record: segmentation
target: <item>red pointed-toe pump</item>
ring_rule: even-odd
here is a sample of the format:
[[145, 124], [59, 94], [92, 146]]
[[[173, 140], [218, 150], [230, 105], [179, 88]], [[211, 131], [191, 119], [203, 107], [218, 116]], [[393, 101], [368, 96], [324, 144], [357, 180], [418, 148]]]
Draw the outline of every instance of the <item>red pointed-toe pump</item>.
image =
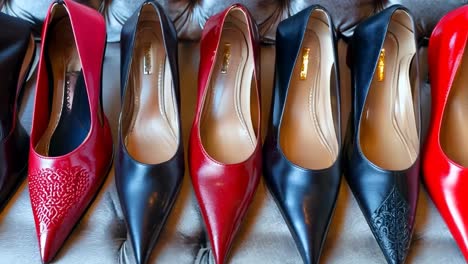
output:
[[247, 9], [241, 5], [233, 5], [224, 11], [210, 18], [207, 22], [203, 31], [200, 49], [200, 62], [198, 84], [198, 100], [195, 119], [191, 131], [189, 157], [190, 171], [195, 192], [208, 233], [215, 258], [217, 264], [224, 263], [234, 237], [252, 199], [258, 184], [261, 172], [260, 115], [259, 50], [257, 29]]
[[467, 45], [468, 31], [468, 5], [447, 14], [439, 23], [434, 30], [430, 39], [428, 52], [429, 60], [430, 79], [432, 92], [432, 116], [425, 151], [423, 166], [425, 183], [432, 199], [448, 226], [459, 247], [468, 261], [468, 198], [466, 194], [468, 187], [468, 123], [466, 119], [468, 115], [468, 49]]
[[37, 80], [30, 145], [28, 177], [30, 196], [42, 260], [45, 264], [51, 261], [83, 214], [105, 179], [112, 160], [112, 137], [108, 122], [103, 112], [101, 102], [101, 76], [106, 40], [106, 33], [104, 20], [98, 12], [71, 0], [64, 0], [51, 3], [42, 33], [42, 43]]

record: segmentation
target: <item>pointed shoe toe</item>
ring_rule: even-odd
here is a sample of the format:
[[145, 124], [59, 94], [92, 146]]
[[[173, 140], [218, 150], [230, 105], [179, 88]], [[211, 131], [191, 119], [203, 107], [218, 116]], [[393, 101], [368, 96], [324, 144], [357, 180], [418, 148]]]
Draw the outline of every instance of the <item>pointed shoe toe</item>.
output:
[[[156, 218], [147, 218], [143, 218], [133, 219], [133, 221], [127, 221], [128, 232], [130, 236], [130, 239], [135, 257], [136, 262], [139, 264], [146, 264], [150, 257], [154, 246], [159, 236], [161, 231], [164, 224]], [[155, 224], [152, 222], [159, 222]]]
[[[308, 264], [315, 263], [319, 263], [322, 248], [327, 236], [328, 230], [333, 214], [341, 180], [340, 163], [338, 162], [328, 170], [319, 172], [313, 171], [298, 170], [291, 167], [288, 169], [288, 173], [273, 173], [267, 168], [264, 169], [265, 179], [272, 195], [277, 203], [284, 218], [292, 234], [304, 262]], [[276, 161], [275, 165], [279, 166], [280, 162]], [[268, 166], [265, 162], [263, 166]]]
[[366, 179], [360, 175], [360, 180], [349, 175], [348, 179], [354, 179], [348, 183], [374, 236], [388, 263], [404, 263], [411, 243], [415, 220], [417, 200], [419, 189], [419, 183], [417, 179], [418, 170], [417, 167], [405, 173], [387, 173], [380, 171], [374, 171], [372, 174], [379, 177], [379, 179]]
[[[212, 175], [213, 182], [200, 179], [196, 182], [202, 186], [214, 186], [210, 188], [196, 188], [195, 190], [208, 234], [216, 263], [225, 263], [228, 254], [232, 243], [243, 218], [253, 197], [258, 181], [247, 174], [243, 174], [240, 172], [232, 169], [229, 171], [230, 179], [225, 179], [219, 178], [215, 175]], [[222, 186], [216, 186], [216, 181], [224, 180]], [[223, 194], [222, 199], [219, 194]]]
[[[320, 259], [322, 250], [326, 237], [328, 227], [328, 223], [324, 226], [320, 226], [316, 224], [304, 222], [300, 224], [296, 223], [293, 227], [289, 227], [292, 231], [294, 237], [300, 254], [304, 264], [318, 264]], [[318, 214], [310, 215], [311, 219]], [[311, 230], [310, 226], [314, 226]]]
[[390, 193], [376, 211], [372, 215], [367, 217], [372, 231], [388, 263], [404, 263], [410, 246], [413, 226], [410, 224], [415, 221], [411, 217], [412, 213], [409, 205], [401, 193], [397, 188], [393, 188]]
[[304, 263], [305, 264], [318, 264], [321, 256], [322, 247], [323, 243], [322, 240], [318, 240], [314, 241], [309, 240], [301, 245], [303, 251], [302, 253], [300, 248], [300, 250], [302, 259]]
[[139, 233], [139, 235], [135, 235], [140, 231], [132, 230], [134, 231], [129, 231], [133, 233], [133, 237], [140, 237], [140, 239], [132, 239], [132, 245], [136, 263], [139, 264], [143, 264], [148, 263], [149, 258], [150, 258], [154, 243], [153, 244], [150, 238], [145, 238], [145, 233]]
[[[180, 175], [179, 180], [173, 184], [168, 184], [157, 180], [155, 181], [148, 180], [152, 175], [148, 174], [149, 177], [145, 180], [146, 184], [143, 186], [138, 186], [128, 181], [126, 185], [120, 184], [117, 186], [128, 186], [125, 190], [121, 187], [119, 189], [119, 194], [128, 230], [130, 240], [133, 247], [137, 262], [144, 264], [147, 262], [164, 226], [167, 219], [171, 211], [180, 187], [182, 175]], [[139, 177], [139, 175], [129, 174], [127, 178], [132, 179]], [[161, 178], [167, 178], [168, 175], [155, 175]]]
[[84, 213], [100, 184], [93, 184], [90, 172], [80, 166], [59, 168], [57, 164], [52, 163], [51, 168], [45, 168], [35, 171], [34, 169], [30, 170], [28, 177], [30, 197], [35, 221], [37, 234], [40, 244], [44, 259], [52, 260], [56, 254]]
[[40, 235], [38, 241], [39, 239], [39, 245], [41, 258], [43, 263], [46, 264], [52, 262], [62, 245], [62, 244], [65, 239], [62, 234], [63, 234], [61, 231], [53, 229], [50, 230], [45, 232]]
[[[280, 205], [282, 213], [286, 220], [296, 242], [299, 251], [305, 264], [315, 264], [319, 263], [321, 253], [328, 231], [336, 200], [327, 201], [328, 197], [324, 197], [321, 199], [317, 197], [317, 201], [322, 201], [321, 205], [314, 206], [307, 203], [307, 199], [310, 199], [310, 195], [305, 195], [302, 200], [297, 200], [298, 206], [282, 206]], [[337, 197], [337, 191], [334, 196]]]
[[222, 238], [226, 236], [220, 236], [214, 238], [212, 244], [211, 242], [211, 246], [213, 253], [213, 257], [215, 261], [215, 263], [225, 263], [230, 246], [231, 242], [232, 244], [232, 239], [230, 239]]
[[[406, 173], [397, 173], [389, 174], [381, 172], [374, 172], [373, 175], [377, 175], [381, 178], [376, 181], [373, 179], [364, 179], [361, 177], [360, 181], [354, 179], [350, 184], [351, 189], [378, 244], [388, 263], [404, 263], [411, 243], [415, 220], [417, 200], [419, 189], [419, 183], [416, 176], [418, 169], [414, 168]], [[348, 179], [352, 179], [351, 175]]]

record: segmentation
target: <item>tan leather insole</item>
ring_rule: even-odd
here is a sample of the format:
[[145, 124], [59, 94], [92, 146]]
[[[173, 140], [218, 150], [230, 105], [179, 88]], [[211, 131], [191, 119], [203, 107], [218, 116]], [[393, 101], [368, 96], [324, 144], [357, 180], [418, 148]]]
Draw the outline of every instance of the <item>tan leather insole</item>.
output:
[[441, 146], [446, 155], [452, 160], [463, 167], [468, 167], [468, 142], [466, 138], [468, 134], [468, 123], [466, 119], [468, 115], [468, 53], [465, 49], [461, 64], [459, 67], [450, 91], [447, 103], [445, 107], [444, 114], [441, 126], [440, 139]]
[[[238, 163], [247, 159], [255, 149], [256, 143], [256, 135], [253, 127], [250, 107], [251, 99], [251, 87], [254, 65], [252, 54], [250, 54], [248, 45], [245, 33], [235, 24], [241, 24], [242, 22], [236, 23], [227, 21], [224, 25], [219, 48], [216, 57], [216, 61], [211, 74], [211, 82], [206, 92], [200, 126], [201, 139], [205, 149], [210, 156], [216, 160], [223, 163], [230, 164]], [[224, 54], [227, 49], [227, 45], [230, 45], [230, 54], [225, 73], [223, 73], [223, 65], [227, 61]]]
[[393, 170], [404, 170], [413, 164], [419, 154], [419, 138], [414, 110], [412, 92], [409, 74], [411, 62], [416, 50], [413, 32], [408, 28], [395, 21], [391, 21], [388, 30], [383, 46], [385, 50], [384, 63], [384, 79], [379, 81], [379, 66], [375, 71], [362, 114], [360, 128], [360, 145], [365, 156], [374, 164], [384, 169]]
[[[330, 76], [334, 60], [332, 37], [329, 26], [319, 19], [311, 17], [309, 23], [310, 27], [306, 31], [291, 78], [280, 127], [280, 144], [284, 154], [293, 164], [309, 169], [321, 169], [330, 167], [337, 158], [339, 143], [335, 131], [330, 92]], [[301, 80], [301, 70], [303, 62], [304, 49], [309, 49], [306, 78]]]
[[129, 153], [132, 157], [140, 162], [150, 164], [157, 164], [169, 160], [174, 155], [177, 150], [178, 144], [178, 125], [175, 98], [171, 74], [163, 42], [160, 23], [156, 21], [142, 21], [139, 25], [134, 50], [134, 54], [129, 79], [129, 85], [128, 89], [132, 89], [133, 96], [129, 96], [129, 100], [134, 100], [133, 105], [133, 109], [130, 109], [132, 117], [131, 124], [125, 138], [126, 147]]
[[[49, 152], [50, 141], [56, 129], [62, 114], [62, 107], [64, 103], [70, 104], [73, 100], [74, 88], [78, 74], [81, 70], [81, 64], [76, 47], [69, 18], [66, 17], [57, 22], [48, 32], [48, 44], [47, 54], [49, 58], [53, 79], [48, 80], [53, 83], [53, 96], [52, 107], [48, 126], [36, 146], [36, 150], [39, 154], [48, 156]], [[73, 84], [67, 86], [67, 81]], [[64, 96], [66, 92], [68, 99]]]

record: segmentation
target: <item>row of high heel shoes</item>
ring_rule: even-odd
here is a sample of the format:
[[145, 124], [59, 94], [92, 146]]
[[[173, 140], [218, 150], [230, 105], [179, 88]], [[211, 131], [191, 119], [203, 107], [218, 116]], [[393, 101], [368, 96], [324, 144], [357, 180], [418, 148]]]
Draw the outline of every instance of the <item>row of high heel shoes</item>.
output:
[[[334, 208], [343, 172], [388, 263], [404, 263], [410, 244], [419, 189], [420, 147], [421, 143], [418, 60], [414, 20], [403, 6], [393, 6], [364, 21], [356, 28], [349, 51], [353, 91], [352, 112], [344, 145], [341, 133], [339, 74], [336, 49], [336, 35], [330, 15], [321, 6], [311, 6], [279, 24], [276, 39], [276, 70], [270, 121], [263, 149], [263, 171], [265, 179], [289, 226], [305, 263], [317, 263]], [[70, 0], [52, 3], [44, 24], [29, 152], [27, 145], [27, 134], [18, 121], [16, 100], [34, 54], [34, 43], [27, 28], [15, 19], [0, 15], [0, 22], [8, 20], [2, 43], [15, 43], [15, 49], [5, 49], [0, 71], [12, 73], [8, 86], [18, 88], [3, 98], [15, 99], [0, 103], [2, 115], [1, 175], [3, 182], [0, 200], [4, 204], [15, 188], [29, 154], [28, 180], [31, 200], [42, 259], [46, 263], [52, 260], [102, 184], [112, 163], [112, 137], [101, 103], [102, 64], [106, 42], [105, 22], [99, 13]], [[191, 133], [189, 151], [190, 174], [217, 264], [224, 263], [231, 244], [255, 192], [262, 170], [262, 155], [260, 137], [260, 93], [259, 44], [256, 26], [245, 7], [235, 4], [207, 21], [201, 41], [196, 114]], [[147, 1], [124, 25], [121, 36], [121, 70], [122, 106], [115, 163], [116, 184], [137, 262], [146, 263], [178, 193], [184, 173], [184, 158], [181, 134], [179, 81], [176, 31], [161, 7], [153, 1]], [[468, 162], [464, 116], [468, 113], [465, 90], [468, 59], [464, 53], [468, 34], [468, 6], [447, 14], [437, 26], [430, 40], [429, 58], [433, 98], [432, 119], [424, 160], [424, 173], [428, 189], [464, 254], [468, 259], [468, 211], [463, 198]], [[20, 80], [18, 86], [10, 80]]]

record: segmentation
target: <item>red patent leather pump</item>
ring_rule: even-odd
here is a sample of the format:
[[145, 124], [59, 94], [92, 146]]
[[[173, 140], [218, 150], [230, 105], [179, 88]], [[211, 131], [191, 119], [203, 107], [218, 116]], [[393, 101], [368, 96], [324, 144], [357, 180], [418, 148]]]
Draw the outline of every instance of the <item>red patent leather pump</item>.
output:
[[465, 257], [468, 261], [468, 198], [467, 194], [468, 186], [468, 124], [467, 120], [468, 114], [468, 51], [467, 47], [468, 29], [468, 5], [447, 14], [438, 24], [432, 34], [429, 44], [429, 65], [432, 94], [432, 111], [431, 122], [425, 150], [423, 165], [425, 182], [430, 195], [435, 204], [448, 226], [452, 234]]
[[193, 185], [207, 230], [217, 264], [224, 263], [231, 244], [256, 190], [261, 172], [260, 109], [260, 83], [258, 34], [255, 24], [246, 8], [237, 4], [212, 17], [207, 21], [202, 36], [200, 50], [200, 62], [198, 84], [198, 102], [190, 139], [189, 162]]
[[96, 11], [70, 0], [63, 0], [52, 3], [44, 24], [33, 115], [33, 120], [30, 144], [28, 179], [30, 195], [41, 256], [44, 263], [51, 261], [83, 214], [106, 177], [112, 161], [112, 138], [109, 126], [101, 105], [101, 76], [106, 40], [106, 32], [104, 18]]

